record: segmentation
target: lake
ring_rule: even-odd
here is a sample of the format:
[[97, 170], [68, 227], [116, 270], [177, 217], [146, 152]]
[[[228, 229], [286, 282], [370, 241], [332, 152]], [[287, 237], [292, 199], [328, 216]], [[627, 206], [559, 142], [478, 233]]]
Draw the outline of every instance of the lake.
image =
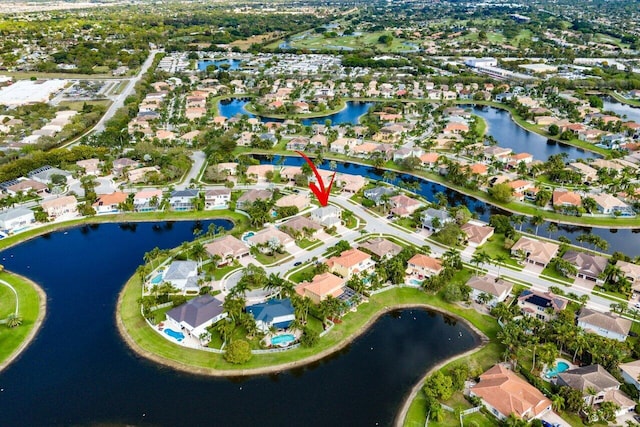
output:
[[241, 69], [241, 65], [242, 61], [234, 59], [227, 59], [223, 60], [204, 60], [198, 61], [198, 71], [206, 71], [207, 67], [211, 65], [215, 65], [215, 66], [219, 67], [224, 64], [229, 66], [228, 71], [235, 71]]
[[[144, 253], [155, 247], [170, 248], [192, 239], [194, 228], [206, 230], [210, 221], [187, 221], [126, 224], [104, 224], [75, 228], [46, 235], [3, 251], [0, 256], [6, 268], [31, 278], [43, 287], [49, 297], [47, 318], [37, 338], [23, 355], [0, 375], [0, 404], [1, 424], [14, 427], [24, 426], [113, 425], [178, 426], [195, 425], [238, 426], [256, 425], [265, 426], [301, 425], [308, 426], [390, 426], [406, 394], [427, 370], [443, 359], [467, 350], [479, 343], [466, 326], [449, 317], [423, 310], [399, 310], [384, 315], [366, 333], [340, 352], [318, 363], [281, 374], [240, 379], [216, 379], [177, 372], [140, 358], [129, 350], [117, 333], [114, 315], [117, 296], [124, 283], [142, 262]], [[230, 226], [230, 222], [215, 220], [216, 225]]]
[[603, 101], [604, 105], [603, 110], [606, 111], [612, 111], [619, 115], [623, 117], [626, 116], [625, 121], [634, 121], [640, 124], [640, 108], [636, 107], [626, 104], [622, 103], [611, 97], [603, 97]]

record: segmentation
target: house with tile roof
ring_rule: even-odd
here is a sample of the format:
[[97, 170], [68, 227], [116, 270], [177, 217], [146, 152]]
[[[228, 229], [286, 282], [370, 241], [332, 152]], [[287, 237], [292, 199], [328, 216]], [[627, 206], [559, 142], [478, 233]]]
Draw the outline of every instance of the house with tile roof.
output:
[[251, 305], [246, 307], [246, 312], [250, 314], [254, 317], [257, 328], [262, 332], [267, 333], [273, 327], [280, 330], [288, 328], [295, 319], [295, 311], [290, 299], [271, 299], [263, 303]]
[[236, 202], [236, 209], [242, 209], [245, 205], [249, 205], [257, 200], [270, 200], [274, 194], [271, 191], [263, 189], [253, 189], [248, 191], [239, 197]]
[[284, 248], [289, 248], [295, 245], [295, 241], [292, 237], [275, 227], [269, 227], [256, 233], [247, 239], [247, 243], [251, 246], [266, 246], [266, 250], [272, 242], [276, 242]]
[[534, 317], [542, 321], [546, 322], [557, 317], [558, 313], [566, 308], [568, 304], [567, 300], [558, 296], [557, 296], [550, 292], [542, 292], [529, 289], [525, 289], [518, 297], [518, 305], [521, 311], [524, 315]]
[[77, 214], [77, 199], [73, 196], [64, 196], [54, 199], [45, 201], [41, 203], [41, 207], [50, 219], [54, 219], [64, 215], [73, 215]]
[[423, 203], [419, 201], [402, 194], [394, 196], [389, 199], [390, 203], [392, 207], [391, 212], [395, 215], [401, 217], [407, 217], [411, 215], [418, 209], [423, 206]]
[[95, 210], [97, 214], [112, 213], [116, 213], [120, 212], [120, 204], [126, 202], [129, 194], [122, 192], [112, 192], [114, 193], [101, 195], [93, 205], [92, 205]]
[[162, 280], [169, 283], [177, 289], [185, 293], [188, 292], [199, 292], [198, 277], [198, 269], [196, 261], [184, 261], [176, 260], [171, 263], [164, 274]]
[[302, 211], [307, 208], [310, 204], [310, 198], [308, 193], [295, 193], [286, 195], [276, 201], [275, 206], [280, 207], [297, 207], [298, 211]]
[[159, 206], [162, 200], [163, 195], [162, 190], [158, 189], [146, 189], [135, 193], [134, 198], [134, 210], [138, 212], [142, 212], [155, 211]]
[[311, 282], [302, 282], [296, 287], [296, 291], [300, 296], [310, 298], [314, 303], [318, 304], [324, 300], [329, 296], [336, 298], [343, 294], [346, 281], [342, 278], [328, 272], [314, 276]]
[[323, 230], [322, 226], [316, 222], [312, 221], [308, 218], [303, 216], [296, 216], [284, 222], [280, 226], [280, 230], [288, 234], [295, 239], [301, 239], [305, 235], [309, 238], [314, 240], [318, 238], [318, 234]]
[[198, 339], [206, 333], [208, 327], [227, 317], [227, 314], [223, 307], [223, 301], [213, 296], [206, 294], [192, 299], [186, 303], [172, 309], [166, 313], [167, 326], [178, 331], [182, 331], [186, 332], [193, 337]]
[[563, 189], [553, 190], [552, 197], [552, 202], [554, 207], [581, 207], [582, 203], [580, 195], [576, 193], [569, 190]]
[[218, 266], [223, 266], [250, 254], [249, 248], [244, 243], [234, 236], [227, 235], [222, 237], [215, 239], [204, 246], [207, 253], [212, 257], [218, 256], [220, 260]]
[[355, 248], [353, 248], [342, 252], [339, 256], [330, 257], [326, 262], [329, 267], [330, 272], [338, 275], [348, 280], [355, 274], [368, 274], [372, 272], [375, 266], [375, 263], [371, 257], [371, 255]]
[[25, 208], [20, 207], [0, 212], [0, 229], [6, 233], [11, 233], [15, 231], [26, 227], [35, 222], [34, 212], [32, 210]]
[[557, 253], [559, 249], [559, 245], [549, 242], [532, 239], [523, 235], [511, 248], [511, 255], [517, 257], [522, 258], [524, 262], [540, 266], [545, 267]]
[[606, 193], [602, 193], [598, 194], [595, 194], [591, 196], [596, 203], [597, 209], [601, 214], [605, 214], [627, 216], [634, 216], [635, 214], [630, 206], [618, 199], [618, 198]]
[[582, 308], [578, 316], [577, 321], [578, 326], [584, 329], [588, 332], [594, 333], [603, 337], [614, 339], [622, 342], [626, 341], [628, 335], [632, 325], [632, 321], [621, 317], [612, 313], [602, 313], [586, 308]]
[[479, 397], [490, 412], [501, 420], [505, 420], [512, 414], [521, 419], [528, 420], [540, 418], [551, 411], [552, 402], [547, 398], [536, 388], [502, 365], [495, 365], [480, 376], [480, 381], [470, 389], [470, 395]]
[[227, 208], [231, 200], [231, 190], [228, 188], [216, 188], [210, 189], [205, 192], [205, 210]]
[[472, 222], [468, 222], [460, 227], [465, 236], [469, 246], [474, 247], [480, 246], [487, 242], [487, 240], [493, 236], [494, 232], [494, 228], [490, 226], [483, 224], [479, 224]]
[[399, 254], [402, 249], [402, 246], [383, 238], [379, 237], [377, 238], [373, 238], [364, 243], [360, 244], [359, 248], [372, 254], [379, 260], [391, 258]]
[[443, 269], [441, 260], [422, 254], [417, 254], [408, 260], [406, 274], [410, 276], [416, 277], [421, 280], [440, 273]]
[[[421, 212], [421, 222], [422, 228], [427, 229], [433, 231], [437, 231], [441, 228], [448, 223], [456, 220], [450, 215], [446, 209], [435, 209], [430, 207], [425, 210]], [[437, 226], [434, 225], [434, 219], [437, 219]]]
[[595, 282], [598, 284], [603, 284], [605, 280], [599, 276], [604, 272], [608, 262], [607, 258], [600, 256], [587, 253], [570, 250], [565, 253], [562, 258], [574, 265], [578, 269], [577, 273], [577, 277], [583, 279]]
[[616, 264], [620, 269], [624, 275], [624, 276], [632, 285], [632, 289], [636, 292], [640, 293], [640, 265], [620, 260]]
[[487, 295], [491, 297], [486, 303], [489, 307], [494, 307], [497, 303], [502, 302], [509, 296], [513, 288], [513, 284], [505, 280], [488, 276], [473, 276], [467, 281], [466, 285], [470, 287], [472, 291], [470, 296], [473, 300], [478, 301], [481, 294]]
[[637, 388], [640, 392], [640, 360], [636, 360], [631, 362], [625, 363], [619, 365], [620, 372], [624, 381], [629, 384], [631, 384]]
[[341, 224], [341, 209], [335, 206], [329, 205], [322, 207], [320, 207], [312, 211], [309, 218], [313, 221], [326, 227], [336, 226]]

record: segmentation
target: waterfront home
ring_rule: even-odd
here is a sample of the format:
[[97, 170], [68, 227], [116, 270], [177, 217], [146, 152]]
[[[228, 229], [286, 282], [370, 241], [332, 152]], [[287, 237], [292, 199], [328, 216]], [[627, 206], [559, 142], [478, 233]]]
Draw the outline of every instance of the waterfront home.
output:
[[525, 236], [523, 236], [511, 247], [511, 252], [512, 256], [522, 259], [524, 262], [543, 267], [545, 267], [557, 253], [559, 249], [559, 245], [550, 242], [535, 240]]
[[269, 227], [256, 233], [247, 239], [247, 243], [251, 246], [265, 246], [265, 250], [268, 250], [271, 244], [277, 244], [284, 248], [287, 248], [292, 246], [296, 243], [292, 237], [275, 227]]
[[518, 305], [521, 311], [524, 315], [534, 317], [542, 321], [546, 322], [550, 320], [555, 319], [558, 313], [566, 308], [568, 304], [568, 300], [555, 295], [550, 292], [542, 292], [528, 289], [523, 291], [518, 297]]
[[229, 203], [231, 199], [231, 190], [227, 188], [216, 188], [205, 191], [205, 209], [208, 210], [228, 207]]
[[120, 212], [120, 208], [121, 204], [126, 202], [129, 194], [122, 192], [112, 192], [114, 193], [101, 195], [93, 205], [92, 205], [95, 210], [97, 214], [112, 213], [116, 213]]
[[239, 197], [236, 203], [236, 208], [241, 209], [248, 205], [253, 203], [258, 200], [262, 200], [264, 201], [272, 199], [273, 194], [271, 191], [262, 189], [253, 189], [248, 191]]
[[631, 384], [635, 387], [640, 391], [640, 360], [636, 360], [631, 362], [620, 364], [619, 367], [623, 379], [626, 383]]
[[621, 342], [625, 341], [629, 333], [632, 323], [632, 321], [610, 313], [602, 313], [586, 308], [582, 308], [577, 319], [578, 326], [584, 329], [588, 332], [594, 333], [603, 337], [614, 339]]
[[295, 137], [287, 142], [286, 149], [294, 151], [292, 150], [304, 151], [310, 143], [310, 139], [305, 137]]
[[85, 175], [100, 175], [100, 169], [101, 161], [95, 157], [91, 159], [81, 160], [76, 162], [76, 165], [84, 170]]
[[410, 157], [418, 158], [423, 154], [423, 150], [419, 147], [415, 147], [411, 148], [402, 147], [398, 149], [393, 153], [393, 161], [399, 161], [404, 160]]
[[634, 292], [640, 292], [640, 265], [620, 260], [616, 264], [620, 269], [624, 276], [631, 284]]
[[487, 242], [488, 239], [493, 236], [494, 232], [494, 228], [490, 226], [482, 224], [478, 224], [473, 222], [469, 222], [461, 226], [461, 231], [466, 235], [466, 240], [471, 247], [475, 247], [480, 246]]
[[394, 196], [389, 199], [392, 207], [391, 212], [395, 215], [401, 217], [407, 217], [411, 215], [418, 209], [423, 206], [423, 203], [419, 201], [406, 196], [402, 194]]
[[596, 203], [597, 209], [601, 214], [605, 214], [626, 216], [630, 216], [635, 215], [631, 207], [617, 198], [609, 194], [605, 193], [601, 193], [599, 194], [595, 194], [591, 196]]
[[295, 319], [295, 311], [290, 299], [272, 299], [265, 302], [246, 307], [246, 312], [250, 314], [254, 317], [257, 328], [261, 331], [265, 333], [269, 332], [272, 327], [280, 330], [288, 328]]
[[151, 189], [147, 190], [142, 190], [138, 192], [134, 196], [134, 210], [138, 212], [144, 212], [155, 211], [159, 206], [163, 196], [162, 190], [156, 189]]
[[582, 201], [580, 195], [574, 192], [564, 189], [553, 190], [552, 197], [552, 203], [554, 207], [579, 207], [582, 205]]
[[416, 277], [421, 280], [440, 273], [443, 268], [440, 260], [423, 254], [417, 254], [408, 260], [406, 272], [407, 275]]
[[583, 181], [588, 182], [596, 181], [598, 179], [597, 174], [597, 170], [590, 166], [586, 164], [579, 162], [575, 162], [573, 163], [569, 163], [568, 167], [572, 170], [579, 173], [582, 177]]
[[495, 146], [486, 146], [483, 151], [485, 160], [490, 161], [497, 161], [506, 162], [512, 152], [512, 149], [503, 147]]
[[169, 283], [180, 292], [199, 292], [198, 277], [198, 269], [196, 261], [173, 261], [169, 266], [163, 276], [163, 281]]
[[565, 386], [570, 387], [581, 392], [584, 400], [588, 406], [597, 407], [604, 402], [612, 402], [620, 407], [616, 411], [616, 417], [630, 411], [635, 407], [635, 403], [619, 390], [620, 384], [616, 378], [600, 365], [589, 365], [568, 370], [559, 374], [556, 383], [560, 386]]
[[34, 212], [30, 209], [18, 207], [20, 208], [11, 209], [0, 212], [0, 230], [6, 233], [11, 233], [15, 231], [26, 227], [35, 222]]
[[502, 302], [509, 296], [513, 288], [513, 284], [502, 279], [486, 276], [473, 276], [465, 284], [471, 288], [471, 299], [479, 302], [481, 294], [488, 295], [488, 300], [486, 301], [486, 305], [493, 308], [497, 303]]
[[358, 249], [353, 248], [342, 252], [339, 256], [330, 257], [326, 262], [329, 267], [330, 272], [338, 275], [348, 280], [352, 275], [364, 273], [368, 274], [372, 272], [375, 266], [375, 263], [372, 259], [370, 254], [363, 252]]
[[304, 210], [309, 206], [310, 202], [309, 193], [295, 193], [284, 196], [276, 201], [275, 206], [278, 207], [296, 207], [300, 211]]
[[341, 222], [341, 209], [331, 205], [326, 206], [318, 208], [312, 211], [310, 215], [310, 219], [326, 227], [331, 227], [339, 225]]
[[46, 165], [31, 171], [27, 175], [27, 177], [39, 182], [46, 184], [52, 183], [52, 177], [57, 175], [65, 177], [65, 179], [69, 179], [72, 175], [70, 172], [57, 168]]
[[223, 266], [250, 254], [249, 248], [241, 241], [235, 237], [230, 235], [227, 235], [216, 239], [204, 246], [207, 253], [212, 257], [218, 257], [219, 259], [218, 266]]
[[44, 196], [48, 191], [48, 186], [40, 182], [30, 179], [18, 179], [2, 183], [2, 186], [6, 191], [9, 195], [14, 196], [20, 193], [26, 193], [33, 192], [40, 196]]
[[207, 328], [228, 316], [223, 307], [223, 301], [211, 295], [207, 294], [198, 296], [185, 303], [172, 309], [166, 313], [166, 323], [165, 327], [174, 329], [178, 331], [185, 331], [193, 337], [199, 339], [207, 334]]
[[333, 153], [344, 154], [349, 154], [353, 148], [360, 144], [360, 140], [353, 138], [339, 138], [330, 144], [330, 148], [329, 151]]
[[310, 239], [314, 240], [318, 238], [319, 232], [323, 230], [323, 227], [319, 224], [303, 216], [296, 216], [284, 222], [280, 226], [280, 230], [288, 234], [295, 239], [299, 239], [305, 236]]
[[469, 389], [470, 395], [480, 398], [488, 411], [503, 421], [512, 414], [519, 418], [526, 420], [540, 418], [551, 411], [553, 403], [536, 388], [502, 365], [495, 365], [480, 376], [480, 381]]
[[258, 182], [266, 181], [267, 173], [275, 173], [275, 169], [273, 165], [250, 165], [247, 169], [246, 176]]
[[608, 262], [607, 258], [587, 253], [570, 250], [565, 253], [562, 258], [569, 262], [577, 268], [577, 276], [578, 278], [594, 282], [598, 284], [603, 284], [605, 280], [599, 276], [604, 272]]
[[296, 287], [296, 291], [300, 296], [310, 298], [312, 302], [318, 304], [330, 296], [337, 298], [344, 293], [345, 279], [337, 276], [328, 272], [314, 276], [311, 282], [302, 282]]
[[450, 215], [446, 209], [440, 209], [428, 208], [421, 213], [421, 222], [422, 228], [435, 232], [441, 228], [448, 223], [455, 221], [456, 220]]
[[169, 203], [172, 210], [179, 211], [185, 211], [193, 209], [196, 199], [199, 195], [199, 190], [195, 189], [186, 189], [184, 190], [178, 190], [174, 191], [170, 194]]
[[356, 193], [362, 189], [367, 183], [367, 179], [364, 177], [359, 175], [343, 174], [339, 174], [336, 179], [336, 184], [342, 187], [342, 191], [350, 193]]
[[368, 199], [373, 201], [376, 205], [380, 205], [384, 201], [385, 197], [389, 198], [397, 193], [395, 189], [387, 187], [380, 186], [374, 188], [368, 189], [364, 191], [364, 197]]
[[380, 237], [376, 238], [373, 238], [362, 244], [358, 247], [372, 254], [380, 260], [391, 258], [399, 254], [402, 249], [401, 246], [386, 239]]
[[77, 214], [77, 199], [73, 196], [65, 196], [54, 199], [45, 201], [40, 204], [43, 210], [48, 216], [51, 219], [55, 219], [61, 216], [73, 215]]
[[428, 153], [423, 154], [419, 157], [423, 167], [432, 168], [436, 166], [439, 158], [439, 153], [430, 152]]

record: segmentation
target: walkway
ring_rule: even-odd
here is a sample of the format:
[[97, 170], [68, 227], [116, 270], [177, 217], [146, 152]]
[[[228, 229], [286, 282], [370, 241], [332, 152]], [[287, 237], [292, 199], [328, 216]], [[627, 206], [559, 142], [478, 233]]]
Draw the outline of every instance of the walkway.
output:
[[14, 294], [16, 299], [16, 303], [15, 314], [18, 315], [19, 311], [19, 301], [18, 294], [14, 287], [10, 284], [7, 282], [3, 280], [0, 280], [0, 284], [2, 284], [6, 286], [11, 289]]

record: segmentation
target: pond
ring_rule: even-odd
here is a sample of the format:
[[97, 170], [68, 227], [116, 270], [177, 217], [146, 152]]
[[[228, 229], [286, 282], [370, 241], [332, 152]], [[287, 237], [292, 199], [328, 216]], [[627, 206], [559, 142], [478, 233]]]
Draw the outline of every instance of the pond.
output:
[[612, 111], [624, 118], [626, 115], [626, 121], [634, 121], [640, 124], [640, 107], [636, 107], [626, 104], [622, 103], [611, 97], [603, 97], [603, 101], [604, 105], [603, 110], [606, 111]]
[[[310, 426], [390, 426], [406, 394], [426, 371], [443, 359], [467, 350], [478, 344], [477, 337], [464, 325], [447, 316], [422, 310], [400, 310], [384, 315], [366, 333], [340, 352], [318, 363], [281, 374], [241, 379], [218, 379], [180, 373], [140, 358], [131, 352], [117, 333], [114, 315], [117, 297], [123, 285], [143, 260], [144, 253], [155, 247], [170, 248], [192, 239], [194, 228], [206, 230], [210, 221], [169, 223], [105, 224], [71, 229], [36, 238], [0, 253], [5, 268], [29, 277], [42, 285], [48, 296], [47, 318], [37, 338], [20, 358], [0, 375], [0, 410], [3, 426], [125, 425], [156, 426], [204, 425], [229, 426], [261, 425], [268, 426], [299, 425]], [[228, 222], [214, 221], [217, 225], [230, 226]]]
[[198, 61], [198, 71], [205, 71], [210, 65], [214, 65], [218, 67], [222, 66], [224, 64], [229, 66], [228, 71], [234, 71], [242, 69], [241, 65], [242, 61], [234, 59], [225, 59], [223, 60], [204, 60]]

